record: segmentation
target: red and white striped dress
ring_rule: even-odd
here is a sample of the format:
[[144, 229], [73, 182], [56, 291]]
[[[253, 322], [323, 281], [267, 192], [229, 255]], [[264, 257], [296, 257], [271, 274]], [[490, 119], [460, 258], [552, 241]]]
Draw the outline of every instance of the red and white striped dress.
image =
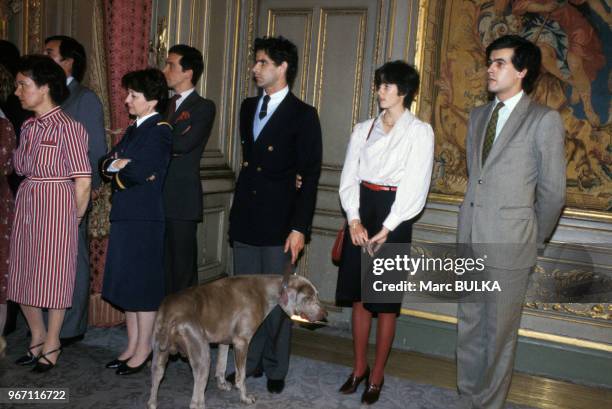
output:
[[26, 177], [19, 187], [15, 203], [15, 216], [11, 238], [7, 298], [21, 304], [38, 307], [62, 309], [71, 306], [76, 271], [78, 226], [74, 178], [91, 176], [91, 170], [87, 154], [88, 146], [88, 136], [83, 126], [66, 115], [60, 108], [56, 107], [39, 118], [31, 118], [23, 124], [20, 136], [20, 144], [14, 155], [14, 166], [17, 173]]

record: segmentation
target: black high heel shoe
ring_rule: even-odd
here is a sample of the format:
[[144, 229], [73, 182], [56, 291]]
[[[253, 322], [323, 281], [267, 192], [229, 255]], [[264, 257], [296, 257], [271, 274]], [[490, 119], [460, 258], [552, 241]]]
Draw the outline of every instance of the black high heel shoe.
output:
[[345, 394], [351, 394], [357, 391], [359, 385], [363, 380], [367, 380], [369, 376], [370, 372], [370, 368], [368, 366], [365, 371], [361, 376], [357, 377], [352, 373], [347, 380], [341, 387], [339, 390], [340, 393]]
[[378, 401], [380, 396], [381, 391], [384, 384], [384, 377], [379, 385], [371, 383], [368, 384], [361, 398], [361, 402], [366, 404], [371, 405]]
[[111, 369], [115, 369], [119, 368], [122, 364], [126, 364], [127, 362], [131, 357], [123, 360], [119, 359], [115, 359], [109, 362], [105, 365], [106, 368]]
[[32, 351], [35, 348], [42, 346], [45, 343], [42, 343], [35, 345], [28, 348], [26, 354], [18, 358], [15, 362], [17, 364], [23, 366], [27, 366], [36, 364], [38, 357], [33, 354]]
[[128, 365], [127, 361], [119, 366], [116, 371], [117, 376], [118, 375], [128, 375], [140, 372], [146, 365], [146, 364], [152, 360], [152, 351], [142, 364], [136, 367], [132, 367]]
[[[47, 372], [56, 366], [57, 362], [62, 352], [62, 348], [60, 346], [59, 348], [42, 354], [38, 358], [38, 360], [35, 366], [32, 370], [32, 372], [43, 373]], [[56, 363], [52, 363], [47, 357], [49, 355], [59, 351], [56, 361]], [[46, 361], [46, 363], [41, 361]]]

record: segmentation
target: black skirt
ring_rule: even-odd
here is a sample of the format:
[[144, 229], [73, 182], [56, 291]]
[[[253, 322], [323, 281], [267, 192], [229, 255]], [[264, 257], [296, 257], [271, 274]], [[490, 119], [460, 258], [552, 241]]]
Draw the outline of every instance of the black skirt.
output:
[[[336, 292], [336, 303], [341, 306], [349, 306], [354, 302], [358, 302], [362, 300], [361, 289], [361, 258], [362, 248], [352, 244], [348, 225], [347, 225], [343, 244], [341, 261], [339, 268]], [[360, 185], [360, 214], [361, 222], [368, 232], [368, 237], [372, 237], [380, 231], [395, 199], [396, 191], [374, 191]], [[403, 222], [389, 233], [386, 243], [411, 243], [412, 229], [413, 219]], [[392, 303], [364, 303], [364, 308], [373, 313], [399, 313], [401, 309], [401, 301]]]

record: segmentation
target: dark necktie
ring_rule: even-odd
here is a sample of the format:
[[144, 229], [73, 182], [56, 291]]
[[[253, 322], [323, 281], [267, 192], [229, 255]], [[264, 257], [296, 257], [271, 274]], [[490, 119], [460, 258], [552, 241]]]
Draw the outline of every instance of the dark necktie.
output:
[[483, 167], [489, 154], [495, 139], [497, 123], [498, 121], [499, 110], [504, 106], [503, 102], [499, 102], [494, 109], [490, 119], [488, 123], [484, 140], [483, 144], [482, 155], [482, 160], [481, 164]]
[[171, 116], [175, 113], [176, 109], [176, 104], [177, 100], [182, 96], [179, 94], [175, 94], [174, 96], [170, 98], [168, 106], [166, 113], [166, 120], [170, 120]]
[[270, 99], [270, 95], [266, 95], [263, 97], [263, 101], [260, 112], [259, 113], [259, 118], [260, 120], [266, 117], [267, 113], [268, 103]]

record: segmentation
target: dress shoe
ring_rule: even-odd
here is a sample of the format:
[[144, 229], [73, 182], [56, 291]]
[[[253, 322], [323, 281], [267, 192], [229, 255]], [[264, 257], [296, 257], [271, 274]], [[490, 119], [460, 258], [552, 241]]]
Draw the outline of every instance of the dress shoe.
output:
[[42, 346], [45, 343], [42, 343], [29, 347], [25, 355], [22, 356], [18, 358], [15, 362], [17, 364], [23, 366], [27, 366], [36, 364], [38, 357], [33, 354], [32, 351], [35, 348]]
[[362, 396], [361, 402], [369, 405], [373, 404], [378, 401], [384, 382], [384, 377], [380, 385], [372, 384], [374, 383], [369, 383]]
[[84, 338], [84, 334], [74, 336], [70, 337], [60, 338], [60, 341], [63, 349], [67, 347], [83, 340]]
[[[259, 378], [263, 376], [263, 370], [259, 368], [248, 374], [246, 375], [247, 379], [248, 377]], [[232, 372], [226, 376], [226, 381], [232, 384], [233, 386], [235, 383], [235, 372]]]
[[147, 364], [152, 358], [152, 353], [150, 353], [148, 357], [140, 365], [136, 367], [132, 367], [128, 365], [127, 361], [119, 366], [116, 371], [117, 376], [118, 375], [128, 375], [136, 373], [142, 371]]
[[[32, 372], [40, 373], [44, 373], [49, 371], [55, 367], [59, 358], [59, 356], [62, 352], [62, 346], [56, 349], [45, 353], [43, 353], [39, 356], [35, 366], [32, 370]], [[47, 357], [49, 355], [56, 352], [59, 352], [56, 361], [56, 363], [52, 363]]]
[[285, 386], [285, 382], [284, 379], [276, 380], [268, 379], [267, 382], [267, 389], [270, 393], [279, 394], [282, 392]]
[[119, 359], [115, 359], [109, 362], [105, 365], [106, 368], [111, 369], [116, 369], [120, 367], [123, 364], [127, 363], [127, 361], [131, 358], [128, 358], [124, 360]]
[[339, 390], [340, 393], [345, 394], [351, 394], [357, 391], [359, 385], [363, 380], [367, 380], [369, 376], [370, 372], [370, 368], [368, 366], [365, 371], [361, 376], [357, 377], [352, 373], [347, 380], [341, 387]]

